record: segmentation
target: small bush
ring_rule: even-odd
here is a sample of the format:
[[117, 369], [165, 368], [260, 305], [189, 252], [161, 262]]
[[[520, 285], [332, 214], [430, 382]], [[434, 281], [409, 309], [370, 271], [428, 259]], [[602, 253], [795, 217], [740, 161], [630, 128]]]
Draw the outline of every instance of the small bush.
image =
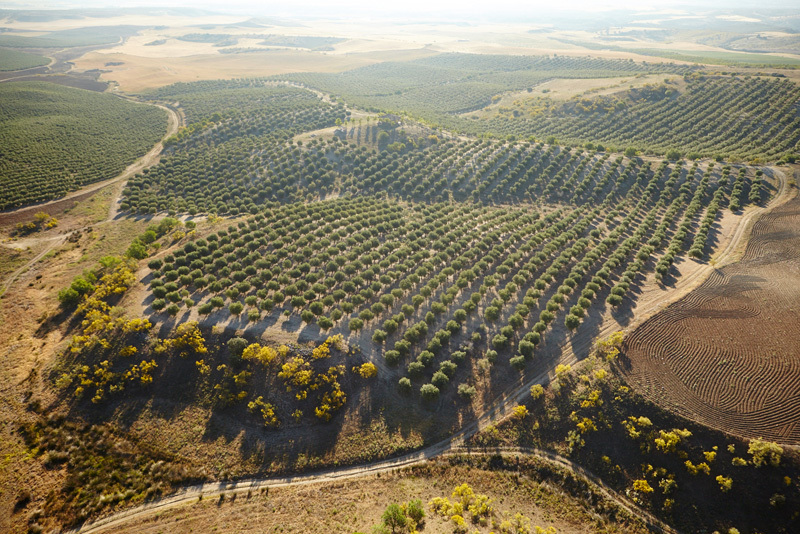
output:
[[432, 401], [438, 398], [440, 391], [435, 385], [431, 384], [424, 384], [420, 389], [420, 393], [423, 399], [427, 401]]

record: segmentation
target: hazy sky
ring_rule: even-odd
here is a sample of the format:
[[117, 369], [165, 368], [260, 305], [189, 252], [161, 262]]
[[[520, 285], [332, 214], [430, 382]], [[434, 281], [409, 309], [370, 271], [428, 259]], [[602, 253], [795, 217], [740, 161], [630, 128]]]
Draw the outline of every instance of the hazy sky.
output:
[[790, 0], [770, 0], [766, 6], [764, 1], [752, 0], [677, 0], [670, 2], [655, 0], [495, 0], [480, 2], [457, 0], [402, 0], [391, 2], [376, 0], [219, 0], [120, 0], [112, 2], [105, 0], [86, 0], [79, 2], [67, 0], [0, 0], [0, 8], [35, 8], [102, 7], [182, 6], [228, 12], [271, 14], [276, 15], [312, 16], [327, 14], [351, 14], [402, 13], [419, 17], [427, 14], [464, 16], [475, 14], [494, 15], [503, 14], [529, 17], [547, 11], [571, 11], [582, 13], [612, 9], [623, 9], [641, 11], [681, 9], [698, 10], [713, 8], [724, 9], [747, 7], [757, 8], [772, 7], [797, 7], [797, 2]]

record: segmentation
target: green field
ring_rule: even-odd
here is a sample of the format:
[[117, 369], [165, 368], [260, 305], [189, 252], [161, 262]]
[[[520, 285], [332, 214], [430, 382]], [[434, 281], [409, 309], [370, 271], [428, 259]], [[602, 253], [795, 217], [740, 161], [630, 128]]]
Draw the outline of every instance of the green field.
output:
[[86, 184], [114, 177], [137, 158], [145, 154], [165, 134], [167, 121], [166, 112], [152, 106], [137, 105], [112, 95], [80, 90], [43, 82], [8, 82], [0, 85], [0, 137], [3, 141], [0, 157], [0, 210], [57, 198]]
[[482, 108], [491, 103], [492, 97], [502, 92], [523, 90], [552, 78], [600, 78], [653, 73], [685, 74], [693, 71], [692, 67], [665, 64], [659, 65], [647, 65], [631, 61], [565, 57], [543, 57], [449, 54], [440, 55], [407, 62], [386, 62], [338, 74], [306, 73], [272, 77], [303, 84], [340, 97], [348, 103], [364, 109], [411, 113], [434, 121], [442, 115], [455, 114]]
[[775, 160], [787, 153], [797, 152], [800, 139], [800, 114], [796, 105], [800, 99], [800, 90], [796, 84], [785, 78], [754, 78], [747, 76], [689, 76], [685, 90], [681, 93], [674, 83], [655, 84], [606, 96], [575, 97], [564, 103], [542, 97], [519, 99], [514, 105], [481, 119], [450, 116], [442, 119], [443, 124], [463, 133], [546, 137], [553, 136], [563, 143], [601, 142], [618, 150], [628, 147], [650, 154], [663, 155], [673, 150], [685, 156]]
[[123, 38], [136, 34], [140, 27], [136, 26], [94, 26], [90, 27], [56, 31], [33, 37], [29, 37], [18, 35], [6, 35], [0, 34], [0, 46], [15, 48], [61, 48], [107, 44], [120, 42]]
[[11, 49], [0, 49], [0, 71], [12, 71], [32, 68], [49, 64], [51, 62], [48, 58], [34, 54]]
[[[551, 330], [556, 337], [580, 327], [584, 320], [636, 297], [630, 290], [648, 269], [670, 277], [672, 263], [685, 254], [702, 258], [708, 251], [710, 229], [724, 207], [734, 209], [766, 199], [760, 174], [742, 167], [733, 180], [732, 167], [664, 162], [657, 165], [632, 157], [523, 141], [441, 139], [426, 129], [410, 134], [389, 117], [369, 126], [348, 121], [333, 139], [312, 139], [304, 144], [287, 141], [288, 135], [330, 124], [342, 110], [298, 90], [205, 83], [171, 86], [158, 94], [186, 100], [189, 116], [208, 117], [208, 102], [222, 106], [235, 95], [261, 103], [264, 113], [217, 114], [174, 143], [159, 165], [129, 180], [121, 208], [145, 214], [162, 212], [253, 216], [246, 220], [152, 262], [152, 314], [208, 317], [213, 322], [239, 321], [255, 325], [284, 316], [296, 317], [312, 328], [359, 338], [393, 365], [402, 364], [410, 380], [428, 379], [437, 388], [450, 379], [464, 359], [464, 347], [483, 347], [477, 352], [522, 370]], [[207, 95], [198, 109], [190, 97]]]
[[715, 51], [692, 52], [673, 50], [633, 49], [625, 49], [631, 52], [670, 59], [715, 65], [720, 65], [740, 67], [787, 68], [800, 68], [800, 59], [762, 53], [731, 52]]

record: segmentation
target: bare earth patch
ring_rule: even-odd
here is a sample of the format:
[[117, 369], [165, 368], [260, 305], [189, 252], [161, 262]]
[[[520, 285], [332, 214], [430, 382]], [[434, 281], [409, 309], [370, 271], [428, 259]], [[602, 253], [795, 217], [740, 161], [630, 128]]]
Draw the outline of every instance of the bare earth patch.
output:
[[800, 299], [800, 196], [795, 198], [759, 219], [753, 228], [753, 235], [740, 261], [717, 270], [697, 289], [642, 325], [626, 341], [629, 381], [644, 395], [671, 410], [709, 426], [747, 437], [761, 437], [788, 444], [800, 444], [800, 351], [795, 340], [800, 334], [797, 316]]

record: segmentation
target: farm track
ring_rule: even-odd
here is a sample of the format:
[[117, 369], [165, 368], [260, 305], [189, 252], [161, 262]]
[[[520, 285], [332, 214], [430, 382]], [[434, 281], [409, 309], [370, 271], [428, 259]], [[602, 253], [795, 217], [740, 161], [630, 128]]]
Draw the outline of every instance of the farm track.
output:
[[[800, 234], [797, 229], [800, 222], [800, 196], [789, 199], [783, 179], [781, 193], [772, 204], [774, 208], [752, 226], [752, 237], [740, 260], [715, 270], [696, 290], [647, 321], [627, 339], [625, 347], [630, 366], [626, 370], [629, 380], [643, 395], [677, 413], [706, 425], [748, 438], [761, 437], [791, 445], [800, 444], [800, 378], [799, 353], [794, 341], [800, 333], [794, 308], [800, 295], [797, 288], [800, 281]], [[737, 234], [744, 232], [744, 227], [739, 227]]]
[[201, 499], [255, 492], [270, 488], [333, 482], [342, 480], [365, 477], [393, 471], [423, 463], [434, 457], [462, 456], [515, 455], [531, 456], [570, 470], [594, 484], [603, 496], [614, 502], [632, 516], [641, 519], [652, 531], [664, 534], [677, 534], [677, 531], [651, 514], [637, 507], [625, 497], [608, 486], [597, 476], [569, 459], [549, 451], [536, 448], [502, 447], [477, 450], [455, 445], [451, 439], [424, 450], [394, 459], [363, 466], [303, 474], [294, 476], [244, 480], [233, 483], [209, 483], [187, 487], [174, 495], [157, 500], [137, 508], [121, 512], [69, 532], [76, 534], [93, 534], [124, 529], [127, 523], [143, 521], [147, 517], [165, 510], [189, 504]]

